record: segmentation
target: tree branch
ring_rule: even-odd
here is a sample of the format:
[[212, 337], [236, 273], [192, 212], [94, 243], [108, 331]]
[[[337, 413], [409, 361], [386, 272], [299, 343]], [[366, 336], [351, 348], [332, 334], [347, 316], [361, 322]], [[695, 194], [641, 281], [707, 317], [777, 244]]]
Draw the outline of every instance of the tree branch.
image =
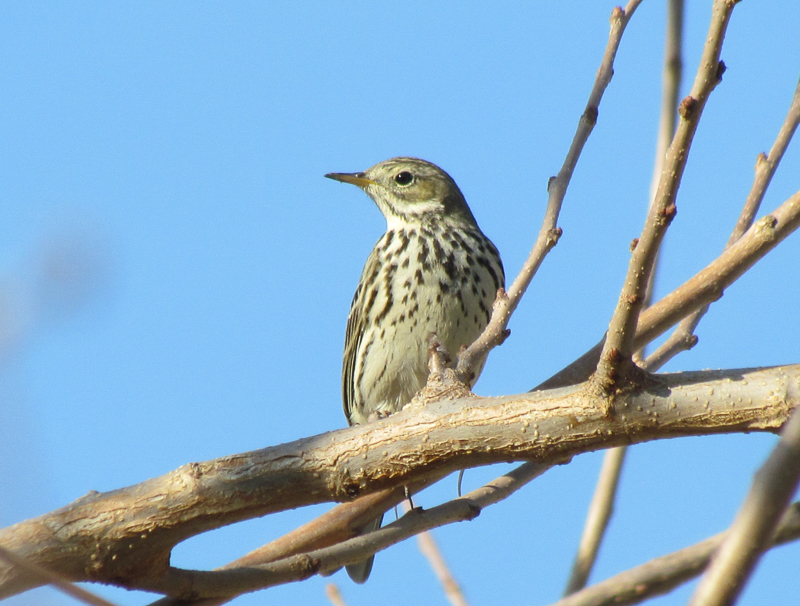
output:
[[[423, 556], [427, 559], [430, 566], [439, 581], [448, 600], [452, 606], [468, 606], [468, 603], [462, 591], [460, 586], [452, 574], [448, 565], [431, 532], [427, 531], [417, 535], [417, 540], [419, 549]], [[402, 505], [405, 512], [410, 511], [410, 505], [405, 500]]]
[[[702, 573], [714, 553], [719, 547], [727, 535], [726, 531], [693, 545], [664, 556], [659, 557], [582, 590], [552, 604], [551, 606], [623, 606], [640, 603], [648, 599], [668, 592]], [[800, 537], [800, 503], [795, 503], [788, 510], [772, 540], [772, 547], [796, 540]]]
[[[800, 82], [799, 82], [792, 99], [788, 113], [768, 156], [759, 153], [756, 161], [754, 181], [744, 206], [726, 246], [727, 249], [736, 242], [752, 225], [753, 220], [759, 209], [767, 188], [800, 122]], [[698, 342], [694, 331], [709, 308], [708, 303], [681, 321], [671, 336], [654, 353], [655, 358], [668, 360], [675, 353], [690, 349]]]
[[564, 593], [565, 596], [574, 593], [585, 586], [596, 559], [601, 542], [613, 512], [613, 507], [626, 449], [625, 445], [607, 450], [604, 457], [602, 467], [590, 505], [581, 539]]
[[[664, 345], [664, 352], [673, 347], [691, 348], [696, 341], [692, 333], [708, 304], [718, 299], [723, 291], [770, 250], [797, 228], [800, 215], [796, 194], [775, 211], [783, 228], [778, 231], [774, 240], [758, 235], [752, 224], [753, 218], [757, 213], [764, 194], [800, 122], [800, 81], [792, 98], [789, 110], [777, 137], [767, 157], [760, 155], [757, 160], [754, 182], [745, 204], [744, 209], [728, 242], [726, 252], [736, 243], [740, 246], [738, 253], [723, 255], [705, 269], [661, 301], [657, 309], [649, 308], [642, 313], [637, 327], [636, 348], [641, 347], [653, 340], [681, 319], [685, 318], [681, 336], [677, 336], [669, 345]], [[572, 363], [541, 384], [535, 389], [550, 389], [578, 383], [587, 379], [596, 367], [603, 344], [603, 340]], [[693, 310], [687, 311], [688, 296], [692, 291], [703, 297], [694, 311], [700, 314], [695, 318], [686, 318]], [[713, 272], [719, 272], [717, 289], [708, 279]], [[761, 220], [770, 221], [770, 214]], [[750, 240], [749, 245], [740, 240]]]
[[637, 324], [644, 302], [649, 281], [661, 243], [668, 227], [675, 215], [677, 193], [693, 139], [705, 105], [712, 91], [720, 81], [724, 65], [720, 63], [719, 58], [728, 22], [736, 2], [729, 0], [715, 0], [709, 32], [695, 81], [689, 96], [682, 101], [679, 110], [680, 120], [666, 157], [659, 185], [642, 232], [633, 250], [626, 279], [601, 352], [596, 374], [597, 385], [611, 396], [623, 380], [625, 367], [631, 368], [633, 352], [642, 347], [636, 345]]
[[[506, 498], [543, 473], [552, 466], [532, 463], [525, 464], [461, 498], [468, 499], [482, 507], [486, 507]], [[370, 554], [411, 536], [415, 533], [406, 528], [393, 533], [387, 543], [387, 534], [377, 537], [378, 531], [359, 536], [360, 540], [343, 542], [322, 556], [337, 561], [352, 556], [359, 560], [367, 556], [362, 555], [365, 545], [369, 546]], [[218, 606], [229, 601], [241, 593], [252, 590], [239, 587], [240, 591], [225, 597], [190, 600], [182, 600], [167, 598], [155, 602], [150, 606]], [[436, 514], [437, 518], [431, 527], [438, 526], [460, 520], [462, 504], [449, 502], [449, 508], [438, 508]], [[265, 560], [257, 561], [252, 556], [247, 564], [243, 564], [244, 558], [229, 564], [218, 570], [225, 570], [245, 566], [252, 567], [259, 564], [267, 564], [275, 560]], [[415, 510], [424, 522], [432, 513]], [[337, 568], [329, 565], [326, 570], [331, 573]], [[191, 571], [180, 571], [185, 574], [191, 574]], [[568, 462], [565, 458], [559, 462]], [[329, 514], [324, 514], [321, 519]], [[363, 497], [360, 501], [369, 497]]]
[[[64, 508], [0, 531], [0, 545], [72, 581], [104, 581], [132, 588], [154, 588], [153, 582], [167, 574], [170, 551], [175, 544], [193, 535], [240, 520], [323, 501], [350, 499], [364, 493], [421, 481], [460, 469], [503, 461], [526, 460], [549, 464], [583, 452], [661, 438], [729, 432], [778, 430], [795, 406], [800, 366], [655, 375], [619, 399], [616, 416], [601, 415], [596, 394], [585, 385], [558, 390], [494, 398], [466, 398], [410, 407], [378, 423], [348, 428], [249, 453], [183, 466], [175, 471], [131, 487], [102, 494], [92, 493]], [[0, 566], [0, 598], [41, 584], [14, 573], [13, 569]], [[366, 546], [348, 561], [361, 559], [376, 548]]]
[[800, 480], [800, 415], [794, 414], [784, 429], [780, 440], [763, 466], [759, 469], [749, 492], [719, 551], [714, 555], [711, 564], [689, 602], [690, 606], [728, 606], [733, 604], [744, 587], [764, 551], [768, 546], [776, 528]]
[[[687, 315], [709, 303], [719, 300], [726, 288], [800, 226], [800, 190], [770, 214], [761, 218], [738, 240], [705, 268], [642, 313], [639, 319], [634, 347], [638, 349], [649, 343]], [[602, 347], [602, 342], [534, 389], [551, 389], [575, 384], [587, 380], [596, 367]]]
[[[620, 478], [628, 447], [622, 446], [607, 450], [591, 502], [574, 562], [563, 595], [574, 593], [585, 586], [596, 561], [600, 546], [612, 516]], [[662, 73], [662, 95], [658, 135], [656, 145], [655, 162], [651, 184], [649, 209], [654, 205], [668, 149], [675, 133], [678, 100], [682, 75], [682, 41], [684, 5], [683, 0], [668, 0], [667, 11], [664, 58]], [[657, 258], [647, 286], [643, 308], [650, 307], [658, 269]], [[644, 367], [652, 373], [660, 366]], [[643, 348], [636, 356], [645, 354]]]
[[750, 227], [760, 207], [763, 197], [800, 122], [800, 80], [795, 91], [786, 117], [768, 155], [759, 154], [756, 161], [754, 182], [745, 204], [745, 208], [728, 242], [729, 246], [741, 237]]

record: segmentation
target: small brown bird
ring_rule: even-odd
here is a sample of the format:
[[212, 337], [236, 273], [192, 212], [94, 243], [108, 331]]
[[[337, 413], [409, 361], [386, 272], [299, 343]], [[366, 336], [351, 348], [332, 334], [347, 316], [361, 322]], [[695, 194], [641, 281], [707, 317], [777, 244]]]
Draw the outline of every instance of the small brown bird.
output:
[[[453, 356], [477, 338], [488, 323], [497, 290], [504, 287], [504, 271], [498, 250], [479, 228], [458, 186], [446, 172], [429, 162], [415, 158], [401, 157], [384, 161], [361, 173], [329, 173], [326, 177], [359, 186], [374, 200], [387, 222], [387, 231], [378, 241], [368, 258], [357, 287], [348, 318], [345, 342], [342, 380], [344, 410], [350, 425], [367, 423], [401, 410], [426, 383], [428, 374], [428, 342], [433, 333]], [[352, 580], [364, 583], [370, 574], [373, 558], [346, 567]], [[367, 532], [380, 527], [380, 517], [361, 531]], [[484, 365], [481, 360], [473, 384]]]

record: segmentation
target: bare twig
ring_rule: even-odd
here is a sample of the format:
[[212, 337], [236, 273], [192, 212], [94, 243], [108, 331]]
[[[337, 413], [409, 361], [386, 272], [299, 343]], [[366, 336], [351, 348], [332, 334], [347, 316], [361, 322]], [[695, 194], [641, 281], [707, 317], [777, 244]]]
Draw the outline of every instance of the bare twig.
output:
[[429, 531], [417, 535], [417, 539], [420, 551], [426, 557], [435, 573], [450, 603], [454, 606], [469, 606], [459, 585], [453, 576], [432, 535]]
[[[682, 49], [684, 6], [684, 0], [668, 0], [667, 5], [664, 59], [662, 71], [662, 92], [658, 132], [653, 173], [651, 180], [649, 203], [651, 209], [655, 202], [668, 150], [675, 133], [677, 116], [678, 101], [683, 70]], [[657, 260], [650, 277], [642, 309], [649, 307], [654, 291], [654, 285], [658, 269]]]
[[690, 601], [690, 606], [730, 606], [735, 602], [769, 543], [777, 525], [800, 481], [800, 415], [794, 414], [783, 431], [780, 440], [765, 463], [757, 472], [749, 492], [719, 551], [715, 554], [710, 565]]
[[768, 156], [761, 154], [757, 157], [754, 183], [748, 196], [745, 206], [746, 211], [742, 213], [737, 225], [728, 242], [729, 246], [750, 228], [773, 176], [800, 122], [800, 82], [798, 82], [787, 116], [771, 149]]
[[[590, 519], [592, 524], [600, 524], [604, 530], [611, 512], [603, 513], [601, 494], [608, 500], [605, 506], [610, 510], [613, 506], [613, 493], [609, 493], [604, 487], [618, 476], [624, 454], [614, 449], [606, 455], [612, 458], [608, 465], [604, 464], [598, 484], [598, 488], [593, 499], [587, 522], [567, 589], [566, 594], [577, 591], [587, 579], [599, 546], [593, 542], [601, 540], [603, 529], [590, 527]], [[790, 109], [768, 156], [760, 154], [756, 166], [754, 182], [743, 209], [729, 240], [726, 249], [736, 242], [751, 225], [753, 218], [757, 212], [767, 187], [800, 121], [800, 82], [790, 105]], [[693, 332], [708, 309], [707, 304], [682, 321], [670, 337], [648, 358], [644, 368], [650, 372], [654, 372], [678, 353], [692, 348], [698, 341]]]
[[506, 292], [499, 292], [493, 307], [491, 320], [479, 338], [458, 356], [456, 367], [459, 380], [466, 383], [473, 375], [475, 366], [484, 359], [490, 350], [501, 343], [508, 336], [507, 329], [509, 320], [539, 267], [550, 250], [557, 244], [561, 231], [557, 224], [562, 204], [575, 167], [585, 144], [597, 121], [598, 109], [604, 93], [613, 75], [613, 64], [625, 27], [642, 0], [630, 0], [624, 10], [619, 7], [613, 9], [611, 17], [611, 29], [606, 49], [585, 109], [581, 117], [572, 143], [561, 169], [548, 185], [549, 198], [544, 220], [535, 244], [518, 275]]
[[[760, 206], [767, 188], [800, 122], [800, 81], [792, 98], [789, 110], [768, 156], [762, 153], [758, 155], [755, 168], [754, 181], [740, 216], [726, 245], [726, 249], [736, 242], [751, 226]], [[658, 357], [669, 355], [672, 350], [681, 351], [691, 349], [698, 342], [694, 332], [700, 321], [710, 306], [707, 304], [681, 321], [675, 331], [657, 350], [654, 355]]]
[[640, 348], [636, 346], [637, 324], [658, 250], [668, 227], [675, 215], [677, 193], [693, 139], [704, 107], [710, 94], [720, 80], [724, 68], [719, 60], [723, 39], [735, 2], [728, 0], [715, 0], [710, 28], [698, 71], [690, 94], [681, 102], [679, 123], [667, 155], [658, 189], [640, 237], [632, 253], [627, 276], [621, 292], [617, 306], [611, 320], [596, 372], [597, 386], [612, 395], [620, 380], [626, 381], [625, 373], [621, 371], [630, 364], [634, 351]]
[[[622, 606], [639, 603], [651, 598], [665, 593], [701, 574], [708, 564], [714, 552], [722, 543], [726, 535], [726, 531], [691, 546], [655, 559], [598, 583], [562, 599], [550, 606]], [[800, 539], [800, 503], [796, 503], [791, 506], [782, 520], [772, 542], [772, 547]]]
[[24, 558], [18, 556], [6, 549], [0, 546], [0, 559], [4, 560], [33, 578], [40, 580], [42, 584], [48, 584], [60, 591], [79, 601], [92, 606], [116, 606], [112, 603], [95, 594], [85, 590], [42, 567], [30, 562]]
[[[417, 540], [420, 551], [426, 558], [441, 584], [447, 598], [453, 606], [469, 606], [458, 583], [453, 576], [446, 561], [430, 531], [426, 531], [417, 535]], [[404, 501], [402, 505], [404, 512], [408, 513], [411, 508], [408, 501]]]
[[668, 0], [667, 9], [664, 60], [662, 72], [662, 92], [658, 133], [654, 167], [650, 195], [651, 203], [655, 200], [669, 146], [675, 134], [678, 101], [683, 69], [682, 51], [684, 0]]
[[[681, 333], [671, 344], [662, 346], [665, 351], [672, 347], [691, 348], [696, 341], [692, 334], [700, 318], [686, 318], [693, 310], [687, 311], [687, 302], [694, 291], [700, 298], [694, 311], [704, 310], [707, 305], [719, 298], [719, 294], [767, 252], [751, 250], [746, 252], [750, 247], [742, 245], [740, 251], [744, 256], [737, 259], [725, 254], [724, 258], [718, 258], [712, 265], [721, 270], [720, 281], [716, 289], [709, 283], [702, 284], [700, 277], [703, 272], [660, 301], [656, 309], [650, 308], [642, 313], [637, 327], [636, 346], [641, 347], [653, 340], [677, 322], [685, 318]], [[760, 154], [757, 160], [754, 183], [736, 227], [729, 240], [726, 250], [744, 237], [757, 237], [752, 227], [753, 218], [757, 213], [765, 191], [785, 152], [800, 122], [800, 83], [798, 83], [785, 120], [767, 158]], [[549, 389], [577, 383], [587, 379], [596, 366], [602, 346], [601, 342], [558, 373], [539, 385], [535, 389]], [[772, 244], [767, 240], [762, 243], [771, 249], [797, 227], [797, 208], [794, 196], [776, 211], [782, 216], [788, 231], [783, 231]], [[704, 271], [713, 270], [710, 265]]]

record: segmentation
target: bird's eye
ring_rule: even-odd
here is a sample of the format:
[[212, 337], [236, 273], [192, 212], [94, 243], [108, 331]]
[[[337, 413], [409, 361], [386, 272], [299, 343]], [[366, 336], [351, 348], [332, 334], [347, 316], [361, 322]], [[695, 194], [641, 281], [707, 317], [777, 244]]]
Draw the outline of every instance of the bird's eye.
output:
[[413, 182], [414, 178], [413, 174], [407, 171], [403, 171], [394, 176], [394, 180], [397, 184], [404, 187], [409, 185]]

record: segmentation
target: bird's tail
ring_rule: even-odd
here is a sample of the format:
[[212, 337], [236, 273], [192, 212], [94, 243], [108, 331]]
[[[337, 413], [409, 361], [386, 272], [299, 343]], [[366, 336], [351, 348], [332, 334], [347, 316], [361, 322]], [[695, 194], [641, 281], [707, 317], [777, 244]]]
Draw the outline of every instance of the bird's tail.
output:
[[[369, 577], [373, 566], [374, 559], [374, 555], [364, 560], [346, 566], [346, 570], [350, 578], [355, 582], [359, 584], [365, 583]], [[383, 513], [382, 515], [371, 521], [358, 530], [358, 535], [363, 535], [378, 529], [382, 526]]]

